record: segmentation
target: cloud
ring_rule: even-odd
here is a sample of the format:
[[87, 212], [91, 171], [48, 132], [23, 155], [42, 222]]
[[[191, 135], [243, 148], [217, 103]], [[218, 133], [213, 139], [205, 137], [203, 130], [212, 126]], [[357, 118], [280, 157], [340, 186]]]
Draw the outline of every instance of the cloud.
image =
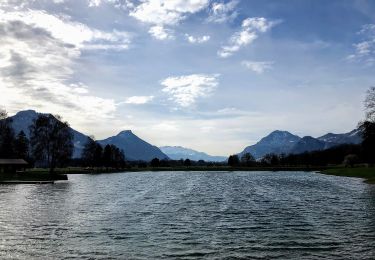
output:
[[274, 62], [266, 61], [262, 62], [256, 61], [242, 61], [242, 65], [247, 68], [258, 74], [262, 74], [263, 73], [267, 70], [272, 69]]
[[194, 36], [187, 34], [185, 35], [188, 41], [189, 42], [194, 44], [198, 44], [206, 42], [210, 40], [210, 36], [206, 35], [194, 37]]
[[[210, 0], [172, 0], [174, 1], [166, 0], [141, 0], [141, 3], [130, 11], [129, 15], [133, 17], [142, 22], [147, 23], [152, 25], [154, 29], [151, 28], [149, 32], [152, 36], [155, 36], [155, 30], [161, 30], [162, 27], [165, 31], [165, 26], [173, 26], [177, 25], [180, 21], [184, 20], [189, 14], [193, 14], [198, 12], [202, 10], [208, 6]], [[164, 33], [164, 38], [158, 38], [161, 39], [168, 39]]]
[[[95, 31], [85, 26], [80, 27], [77, 23], [68, 21], [63, 25], [50, 15], [43, 12], [29, 10], [24, 12], [4, 12], [0, 10], [0, 33], [2, 38], [0, 42], [0, 103], [7, 108], [11, 108], [10, 113], [32, 108], [47, 112], [60, 114], [76, 124], [82, 124], [103, 118], [111, 118], [116, 110], [114, 99], [98, 97], [90, 93], [89, 87], [80, 82], [73, 82], [75, 61], [81, 56], [81, 48], [85, 42], [95, 38]], [[58, 29], [66, 29], [74, 34], [65, 36], [58, 32]], [[83, 30], [81, 36], [72, 28], [76, 25]], [[94, 32], [93, 34], [86, 34], [87, 31]], [[82, 120], [81, 114], [86, 115]], [[72, 37], [77, 36], [78, 40]], [[57, 28], [53, 28], [56, 24]]]
[[353, 44], [354, 48], [354, 53], [348, 56], [346, 60], [353, 61], [362, 62], [366, 65], [371, 66], [375, 64], [375, 24], [368, 24], [363, 26], [361, 30], [357, 34], [362, 35], [363, 39], [362, 41], [357, 43]]
[[145, 104], [151, 102], [154, 98], [154, 96], [133, 96], [128, 98], [122, 103], [129, 104], [137, 104], [135, 105]]
[[91, 28], [84, 24], [71, 21], [69, 17], [65, 16], [57, 16], [49, 14], [45, 11], [35, 10], [19, 11], [7, 12], [0, 10], [0, 22], [6, 23], [13, 21], [19, 21], [36, 28], [44, 29], [51, 34], [51, 36], [67, 44], [70, 44], [77, 48], [84, 49], [106, 49], [113, 48], [128, 49], [130, 42], [130, 33], [114, 30], [111, 32], [107, 32]]
[[209, 16], [207, 19], [208, 22], [221, 23], [222, 23], [233, 20], [239, 14], [235, 11], [235, 7], [238, 5], [239, 1], [237, 0], [233, 0], [226, 3], [220, 2], [216, 2], [212, 3], [209, 14]]
[[257, 39], [260, 33], [264, 33], [271, 29], [274, 26], [280, 22], [278, 21], [270, 21], [265, 18], [261, 17], [257, 17], [253, 18], [248, 18], [242, 21], [242, 29], [231, 36], [227, 45], [220, 47], [222, 48], [218, 51], [218, 55], [223, 58], [229, 57], [241, 49], [241, 48], [250, 44]]
[[149, 31], [149, 32], [152, 36], [153, 37], [158, 40], [168, 40], [174, 39], [173, 32], [173, 31], [169, 29], [165, 29], [163, 26], [157, 25], [156, 26], [152, 26]]
[[98, 7], [102, 5], [104, 3], [106, 3], [114, 5], [114, 7], [126, 10], [129, 9], [134, 8], [134, 6], [133, 2], [130, 1], [132, 0], [88, 0], [88, 3], [89, 7]]
[[201, 74], [193, 74], [191, 75], [182, 76], [176, 77], [169, 77], [162, 81], [161, 85], [166, 86], [161, 90], [166, 93], [170, 96], [170, 100], [172, 100], [180, 106], [183, 107], [188, 107], [194, 104], [198, 98], [206, 97], [209, 96], [218, 85], [218, 74], [213, 75]]

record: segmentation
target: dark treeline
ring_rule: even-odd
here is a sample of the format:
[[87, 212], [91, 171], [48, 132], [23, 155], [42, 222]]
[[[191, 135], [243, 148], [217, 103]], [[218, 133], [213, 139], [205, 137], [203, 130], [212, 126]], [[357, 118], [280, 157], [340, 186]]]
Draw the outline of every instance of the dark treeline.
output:
[[131, 162], [132, 166], [137, 166], [141, 168], [150, 167], [154, 168], [157, 167], [190, 167], [190, 166], [194, 167], [201, 166], [209, 167], [222, 166], [227, 164], [223, 162], [209, 162], [202, 160], [195, 161], [193, 160], [188, 159], [172, 160], [163, 159], [161, 160], [157, 158], [153, 158], [149, 163], [143, 162]]
[[107, 145], [103, 148], [100, 144], [95, 141], [93, 137], [89, 137], [83, 149], [80, 162], [81, 166], [90, 167], [102, 167], [120, 169], [127, 167], [127, 163], [126, 163], [124, 151], [120, 149], [114, 145]]
[[[231, 155], [228, 160], [228, 165], [235, 167], [241, 166], [250, 167], [287, 166], [323, 166], [343, 164], [347, 166], [352, 166], [356, 163], [362, 163], [366, 162], [363, 149], [361, 145], [347, 144], [337, 146], [329, 149], [318, 151], [307, 152], [299, 154], [291, 154], [287, 155], [283, 154], [280, 155], [271, 153], [266, 155], [260, 160], [256, 161], [250, 154], [245, 154], [240, 158], [236, 155]], [[247, 160], [250, 156], [251, 160]]]
[[6, 111], [0, 111], [0, 158], [10, 159], [21, 158], [26, 160], [30, 159], [29, 148], [29, 140], [26, 136], [26, 134], [22, 131], [16, 135], [15, 134], [11, 124], [12, 124], [12, 120], [7, 117]]

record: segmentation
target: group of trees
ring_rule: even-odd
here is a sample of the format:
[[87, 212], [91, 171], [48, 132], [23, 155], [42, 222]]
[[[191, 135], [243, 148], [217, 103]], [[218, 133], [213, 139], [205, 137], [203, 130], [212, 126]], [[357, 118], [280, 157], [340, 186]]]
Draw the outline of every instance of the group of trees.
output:
[[81, 157], [84, 165], [91, 167], [101, 167], [121, 169], [127, 167], [124, 151], [120, 149], [114, 145], [107, 145], [103, 148], [100, 144], [95, 141], [93, 137], [89, 137], [83, 149]]
[[12, 120], [7, 117], [7, 113], [4, 111], [0, 111], [0, 158], [18, 158], [29, 159], [29, 141], [24, 132], [22, 131], [16, 136], [12, 127]]
[[29, 130], [29, 139], [24, 131], [20, 131], [16, 136], [12, 126], [12, 119], [8, 117], [6, 111], [0, 111], [0, 158], [10, 159], [15, 158], [24, 159], [30, 163], [37, 163], [42, 166], [48, 167], [52, 173], [57, 166], [64, 166], [71, 157], [73, 150], [73, 136], [67, 122], [62, 122], [60, 116], [44, 115], [39, 115], [33, 122]]

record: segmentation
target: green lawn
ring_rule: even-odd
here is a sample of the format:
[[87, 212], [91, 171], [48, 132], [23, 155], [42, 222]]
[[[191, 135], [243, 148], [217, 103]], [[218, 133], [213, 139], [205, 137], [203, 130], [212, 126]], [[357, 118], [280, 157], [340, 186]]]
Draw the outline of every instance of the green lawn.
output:
[[321, 171], [324, 174], [340, 176], [352, 177], [365, 178], [367, 183], [371, 183], [375, 184], [375, 167], [355, 167], [351, 168], [333, 168]]

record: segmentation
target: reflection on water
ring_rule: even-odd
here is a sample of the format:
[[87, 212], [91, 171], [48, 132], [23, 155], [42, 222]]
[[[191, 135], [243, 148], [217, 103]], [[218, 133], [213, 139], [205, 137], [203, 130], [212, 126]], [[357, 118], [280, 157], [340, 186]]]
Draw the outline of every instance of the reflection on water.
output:
[[46, 185], [0, 185], [0, 258], [31, 259], [69, 258], [92, 259], [195, 259], [199, 258], [218, 259], [265, 259], [274, 258], [287, 259], [336, 258], [375, 259], [375, 186], [366, 184], [359, 179], [334, 177], [311, 173], [293, 172], [272, 173], [268, 172], [211, 172], [207, 173], [159, 172], [155, 173], [131, 173], [100, 175], [71, 175], [69, 182]]

